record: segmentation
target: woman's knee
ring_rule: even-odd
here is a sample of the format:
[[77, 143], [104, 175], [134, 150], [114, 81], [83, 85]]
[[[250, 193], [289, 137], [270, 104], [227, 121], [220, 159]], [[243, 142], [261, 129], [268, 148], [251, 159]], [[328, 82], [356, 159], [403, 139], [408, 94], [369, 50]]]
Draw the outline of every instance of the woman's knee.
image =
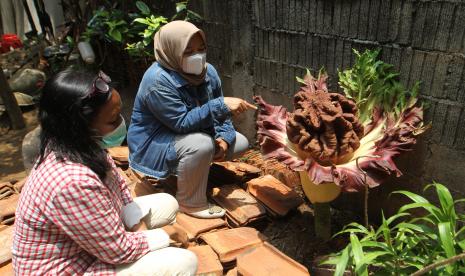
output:
[[190, 139], [192, 150], [193, 148], [194, 155], [202, 157], [205, 156], [213, 156], [214, 154], [215, 149], [215, 145], [214, 141], [210, 135], [203, 133], [196, 133], [191, 135]]
[[150, 208], [150, 212], [145, 221], [149, 228], [157, 228], [171, 223], [175, 220], [177, 213], [179, 209], [179, 205], [177, 201], [174, 197], [169, 194], [165, 193], [159, 193], [135, 198], [134, 200], [140, 205]]

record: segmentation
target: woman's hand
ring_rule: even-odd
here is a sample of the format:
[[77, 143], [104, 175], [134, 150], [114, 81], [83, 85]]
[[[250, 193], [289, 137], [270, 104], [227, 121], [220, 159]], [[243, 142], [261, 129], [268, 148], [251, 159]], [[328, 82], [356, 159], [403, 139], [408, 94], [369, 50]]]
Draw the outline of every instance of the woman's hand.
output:
[[229, 147], [227, 143], [221, 138], [217, 138], [215, 141], [216, 146], [215, 149], [215, 154], [213, 158], [214, 161], [222, 161], [225, 159], [228, 148]]
[[235, 116], [236, 116], [249, 109], [257, 109], [257, 107], [253, 105], [242, 99], [234, 97], [224, 97], [224, 102], [228, 107], [231, 113]]
[[170, 239], [174, 241], [175, 243], [179, 243], [182, 244], [183, 247], [187, 247], [189, 244], [189, 240], [187, 234], [184, 230], [179, 227], [175, 225], [167, 225], [161, 228], [169, 235]]

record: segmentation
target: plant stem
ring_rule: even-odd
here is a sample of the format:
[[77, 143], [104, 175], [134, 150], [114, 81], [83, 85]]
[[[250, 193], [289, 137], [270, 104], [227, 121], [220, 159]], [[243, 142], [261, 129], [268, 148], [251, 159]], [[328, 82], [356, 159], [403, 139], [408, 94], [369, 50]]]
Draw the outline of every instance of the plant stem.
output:
[[331, 237], [331, 221], [330, 204], [328, 203], [314, 203], [314, 210], [315, 226], [315, 230], [316, 236], [324, 241], [328, 241]]
[[462, 259], [465, 259], [465, 253], [461, 253], [461, 254], [436, 262], [423, 268], [412, 274], [410, 275], [415, 276], [423, 275], [432, 270], [439, 267], [453, 263]]

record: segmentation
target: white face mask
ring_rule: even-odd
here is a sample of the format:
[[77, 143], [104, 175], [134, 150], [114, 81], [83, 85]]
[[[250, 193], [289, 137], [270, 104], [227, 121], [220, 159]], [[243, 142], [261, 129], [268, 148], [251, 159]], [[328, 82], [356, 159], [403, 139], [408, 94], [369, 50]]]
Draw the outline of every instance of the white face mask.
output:
[[200, 75], [203, 71], [205, 67], [206, 63], [206, 53], [198, 53], [193, 55], [183, 58], [183, 61], [182, 68], [184, 72], [189, 74]]

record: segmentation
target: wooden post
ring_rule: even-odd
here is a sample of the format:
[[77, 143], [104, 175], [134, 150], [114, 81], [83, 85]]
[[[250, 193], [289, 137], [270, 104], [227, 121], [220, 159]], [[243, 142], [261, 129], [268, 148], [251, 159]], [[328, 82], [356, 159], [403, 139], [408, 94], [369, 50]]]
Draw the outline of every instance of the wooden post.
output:
[[25, 127], [24, 119], [22, 113], [14, 96], [10, 88], [6, 78], [3, 72], [3, 69], [0, 64], [0, 95], [3, 101], [3, 103], [10, 118], [11, 123], [13, 129], [21, 129]]

